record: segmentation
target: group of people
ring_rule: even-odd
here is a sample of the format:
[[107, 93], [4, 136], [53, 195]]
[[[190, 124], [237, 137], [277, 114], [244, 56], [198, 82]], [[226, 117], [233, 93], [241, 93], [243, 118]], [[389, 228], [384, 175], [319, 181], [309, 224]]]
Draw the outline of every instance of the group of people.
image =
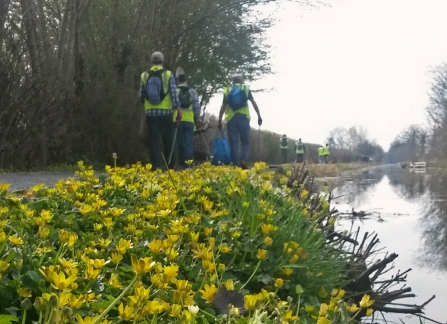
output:
[[[179, 165], [186, 168], [194, 156], [194, 129], [200, 129], [200, 107], [196, 91], [187, 85], [187, 77], [185, 73], [174, 76], [172, 72], [163, 68], [164, 58], [162, 52], [154, 52], [151, 56], [151, 69], [141, 74], [139, 97], [144, 106], [149, 135], [149, 150], [153, 170], [161, 168], [163, 163], [160, 153], [160, 143], [163, 142], [163, 156], [166, 164], [172, 169], [175, 164], [173, 156], [175, 142], [178, 142]], [[242, 75], [238, 74], [232, 76], [232, 85], [224, 89], [223, 102], [220, 110], [218, 128], [222, 130], [222, 119], [225, 112], [230, 150], [233, 165], [247, 168], [250, 140], [250, 117], [248, 101], [250, 101], [258, 117], [258, 125], [262, 126], [262, 120], [259, 110], [248, 85], [244, 84]], [[241, 147], [239, 153], [239, 142]]]
[[[303, 163], [304, 159], [304, 155], [306, 151], [306, 147], [301, 138], [294, 144], [294, 148], [296, 155], [295, 162], [299, 163]], [[282, 158], [282, 161], [284, 164], [288, 162], [289, 142], [286, 133], [280, 137], [280, 146]], [[323, 164], [329, 164], [330, 148], [328, 143], [326, 146], [319, 146], [317, 151], [318, 153], [318, 163]]]

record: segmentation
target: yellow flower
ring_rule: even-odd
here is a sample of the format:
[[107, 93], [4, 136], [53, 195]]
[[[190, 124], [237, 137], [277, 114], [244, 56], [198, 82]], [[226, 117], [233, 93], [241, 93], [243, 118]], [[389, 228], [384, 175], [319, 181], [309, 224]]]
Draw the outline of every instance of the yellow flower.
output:
[[288, 321], [288, 322], [297, 320], [300, 318], [296, 315], [293, 315], [293, 311], [291, 310], [289, 310], [286, 314], [284, 318], [284, 320]]
[[8, 238], [10, 242], [14, 245], [20, 245], [24, 244], [24, 243], [23, 239], [19, 237], [15, 234], [16, 235], [11, 236]]
[[232, 251], [232, 248], [226, 245], [221, 245], [219, 246], [219, 250], [222, 254], [226, 254]]
[[192, 285], [190, 284], [188, 280], [177, 280], [175, 283], [178, 291], [188, 291], [192, 289]]
[[299, 257], [296, 253], [295, 256], [294, 254], [290, 260], [290, 263], [293, 264], [297, 262], [299, 258]]
[[96, 320], [97, 316], [95, 317], [91, 317], [87, 316], [83, 318], [77, 313], [76, 312], [77, 323], [80, 324], [91, 324]]
[[111, 253], [111, 256], [109, 256], [109, 260], [114, 264], [118, 264], [123, 258], [123, 255], [118, 253]]
[[287, 276], [291, 276], [289, 275], [293, 274], [293, 269], [289, 268], [291, 267], [287, 267], [283, 269], [283, 273]]
[[348, 312], [352, 313], [357, 312], [360, 308], [354, 303], [350, 305], [345, 305], [346, 308]]
[[80, 308], [84, 302], [85, 301], [85, 297], [83, 296], [78, 297], [78, 298], [74, 295], [71, 294], [68, 301], [68, 306], [74, 309]]
[[317, 321], [317, 324], [330, 324], [331, 322], [328, 318], [324, 317], [319, 317]]
[[212, 234], [213, 228], [211, 228], [205, 227], [204, 230], [204, 232], [206, 236], [210, 236]]
[[119, 241], [117, 246], [116, 247], [117, 251], [121, 254], [124, 254], [128, 249], [132, 248], [133, 244], [132, 246], [131, 241], [126, 240], [122, 238]]
[[76, 268], [78, 264], [78, 263], [71, 260], [67, 260], [63, 258], [59, 258], [58, 260], [60, 264], [61, 264], [63, 268], [67, 269], [72, 268]]
[[109, 282], [110, 285], [116, 288], [122, 288], [122, 286], [118, 278], [119, 275], [116, 273], [112, 273]]
[[199, 233], [192, 232], [190, 233], [191, 239], [193, 242], [197, 242], [199, 238]]
[[225, 272], [226, 268], [225, 264], [221, 263], [218, 265], [218, 272], [221, 274]]
[[329, 306], [325, 303], [322, 303], [320, 306], [319, 315], [320, 317], [325, 316], [327, 315], [328, 307]]
[[74, 233], [70, 233], [69, 236], [67, 244], [68, 248], [69, 248], [73, 247], [78, 238], [78, 235]]
[[0, 232], [0, 244], [6, 241], [7, 237], [5, 232], [1, 231], [3, 232]]
[[26, 288], [19, 288], [17, 291], [20, 297], [24, 298], [27, 297], [32, 297], [32, 294], [30, 290]]
[[39, 236], [45, 239], [46, 238], [49, 236], [50, 231], [48, 227], [39, 226], [38, 232]]
[[264, 238], [264, 242], [267, 246], [271, 246], [273, 243], [273, 239], [270, 237], [268, 236]]
[[257, 254], [257, 258], [263, 260], [261, 259], [265, 259], [267, 256], [267, 252], [269, 251], [262, 249], [258, 249]]
[[110, 261], [106, 261], [103, 259], [93, 259], [95, 260], [90, 260], [90, 264], [97, 269], [101, 269]]
[[232, 279], [227, 279], [225, 282], [225, 286], [227, 290], [234, 290], [234, 284]]
[[172, 305], [171, 306], [170, 315], [173, 316], [177, 317], [178, 316], [181, 314], [182, 306], [178, 304], [174, 304]]
[[134, 314], [134, 308], [130, 306], [126, 305], [125, 308], [122, 302], [118, 307], [118, 311], [119, 315], [122, 320], [127, 321], [133, 318]]
[[100, 269], [95, 269], [92, 265], [88, 264], [86, 269], [84, 273], [84, 278], [88, 280], [92, 279], [92, 280], [97, 278], [98, 277], [100, 273]]
[[6, 261], [0, 260], [0, 272], [2, 272], [6, 271], [9, 267], [10, 266], [9, 263], [4, 262]]
[[250, 310], [251, 310], [255, 309], [258, 299], [256, 295], [245, 295], [244, 298], [244, 305], [245, 309]]
[[367, 308], [371, 306], [372, 304], [373, 306], [374, 300], [370, 300], [370, 296], [366, 294], [365, 293], [361, 301], [360, 302], [360, 307], [363, 308]]
[[137, 257], [133, 254], [132, 253], [131, 258], [132, 267], [136, 273], [145, 273], [149, 271], [155, 264], [155, 262], [151, 259], [153, 258], [148, 257], [137, 259]]
[[177, 276], [179, 268], [177, 265], [172, 265], [170, 266], [164, 266], [163, 268], [163, 272], [167, 282], [173, 279]]
[[261, 224], [261, 228], [264, 235], [269, 235], [277, 231], [278, 227], [271, 224]]
[[201, 291], [202, 297], [202, 298], [206, 300], [208, 302], [213, 302], [213, 297], [216, 292], [217, 292], [217, 288], [214, 284], [212, 285], [205, 284], [204, 289], [199, 290], [200, 293]]
[[284, 282], [283, 279], [279, 278], [278, 277], [275, 281], [275, 284], [274, 284], [276, 288], [280, 288], [282, 287]]
[[56, 289], [60, 290], [64, 290], [69, 289], [76, 279], [76, 276], [70, 276], [66, 278], [64, 273], [60, 272], [59, 274], [55, 272], [51, 272], [50, 274], [50, 278], [53, 283], [53, 285]]
[[371, 316], [374, 312], [373, 308], [368, 308], [366, 312], [366, 316]]

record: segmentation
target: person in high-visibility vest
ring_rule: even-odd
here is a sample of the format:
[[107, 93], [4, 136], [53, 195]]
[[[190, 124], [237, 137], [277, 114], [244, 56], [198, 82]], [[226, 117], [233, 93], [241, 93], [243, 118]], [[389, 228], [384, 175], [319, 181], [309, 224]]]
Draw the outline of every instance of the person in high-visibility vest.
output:
[[182, 114], [176, 88], [175, 78], [170, 71], [163, 68], [164, 58], [162, 52], [154, 52], [151, 56], [151, 67], [149, 71], [146, 71], [141, 74], [141, 79], [139, 95], [139, 99], [144, 105], [146, 116], [146, 121], [149, 134], [149, 147], [151, 162], [153, 170], [159, 169], [162, 165], [160, 155], [160, 142], [163, 141], [163, 146], [164, 158], [167, 164], [174, 142], [174, 131], [173, 112], [177, 109], [177, 123], [181, 120]]
[[[193, 160], [194, 154], [194, 135], [195, 127], [199, 128], [200, 108], [197, 93], [193, 88], [188, 87], [187, 82], [187, 77], [185, 74], [177, 75], [178, 86], [177, 87], [177, 91], [182, 112], [182, 117], [181, 121], [178, 125], [177, 135], [178, 149], [178, 156], [180, 165], [184, 168], [188, 167], [187, 161]], [[174, 112], [174, 120], [176, 120], [177, 112]]]
[[303, 163], [304, 159], [305, 147], [304, 142], [303, 144], [300, 138], [295, 144], [296, 153], [296, 157], [297, 163]]
[[285, 133], [280, 139], [280, 146], [283, 162], [284, 164], [287, 163], [287, 157], [289, 148], [288, 145], [288, 139]]
[[325, 144], [327, 145], [324, 148], [323, 146], [323, 151], [324, 163], [327, 164], [329, 163], [330, 149], [329, 144]]
[[[258, 116], [258, 125], [262, 126], [262, 119], [257, 104], [254, 100], [252, 93], [249, 86], [243, 83], [243, 78], [241, 74], [232, 75], [232, 86], [225, 88], [223, 101], [219, 115], [218, 128], [222, 130], [222, 121], [223, 115], [225, 112], [231, 157], [234, 166], [238, 166], [244, 169], [248, 168], [246, 163], [248, 160], [250, 141], [250, 117], [248, 101], [250, 101]], [[240, 156], [239, 153], [239, 140], [241, 144]]]
[[320, 145], [317, 150], [318, 154], [318, 163], [321, 164], [324, 162], [324, 153], [325, 149], [324, 147]]

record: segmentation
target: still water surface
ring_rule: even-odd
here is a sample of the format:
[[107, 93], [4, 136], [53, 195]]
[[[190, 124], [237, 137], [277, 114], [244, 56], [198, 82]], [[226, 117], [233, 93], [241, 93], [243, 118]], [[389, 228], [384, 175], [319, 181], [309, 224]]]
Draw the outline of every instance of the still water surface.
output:
[[[361, 227], [361, 238], [364, 232], [376, 232], [380, 241], [378, 248], [385, 247], [384, 251], [397, 253], [399, 257], [395, 260], [393, 274], [399, 269], [403, 271], [412, 268], [407, 278], [407, 285], [417, 297], [398, 300], [394, 302], [409, 304], [422, 304], [432, 296], [436, 295], [435, 299], [425, 307], [425, 315], [442, 323], [447, 323], [447, 170], [429, 170], [425, 173], [412, 173], [395, 165], [376, 168], [370, 170], [351, 173], [339, 180], [328, 183], [334, 197], [340, 197], [333, 201], [332, 206], [341, 212], [351, 212], [353, 207], [356, 211], [366, 211], [374, 213], [364, 219], [343, 217], [338, 224], [339, 230]], [[406, 323], [419, 323], [419, 319], [408, 315], [384, 314], [387, 321], [400, 323], [400, 318]], [[390, 272], [382, 278], [389, 278]], [[391, 290], [397, 290], [400, 286], [396, 286]]]

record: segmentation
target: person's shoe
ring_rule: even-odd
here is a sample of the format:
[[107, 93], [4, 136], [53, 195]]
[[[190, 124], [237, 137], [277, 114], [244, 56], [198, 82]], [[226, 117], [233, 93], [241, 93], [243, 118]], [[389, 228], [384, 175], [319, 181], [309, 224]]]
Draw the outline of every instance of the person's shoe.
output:
[[245, 170], [249, 168], [248, 167], [245, 162], [240, 162], [240, 167]]

